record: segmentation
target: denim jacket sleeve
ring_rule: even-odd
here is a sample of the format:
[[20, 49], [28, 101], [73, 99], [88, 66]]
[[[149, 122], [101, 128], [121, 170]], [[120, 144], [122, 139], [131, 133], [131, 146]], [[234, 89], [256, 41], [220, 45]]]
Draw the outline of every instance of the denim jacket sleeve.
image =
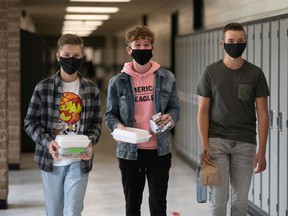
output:
[[162, 68], [158, 70], [158, 72], [156, 78], [155, 100], [155, 107], [156, 113], [161, 112], [165, 114], [170, 114], [175, 124], [179, 121], [180, 117], [180, 106], [178, 94], [177, 90], [177, 86], [175, 76], [169, 71]]
[[129, 127], [133, 127], [134, 100], [134, 98], [130, 76], [126, 74], [122, 73], [112, 78], [109, 82], [108, 88], [107, 103], [105, 116], [105, 120], [107, 128], [112, 132], [119, 123], [123, 124], [125, 126]]

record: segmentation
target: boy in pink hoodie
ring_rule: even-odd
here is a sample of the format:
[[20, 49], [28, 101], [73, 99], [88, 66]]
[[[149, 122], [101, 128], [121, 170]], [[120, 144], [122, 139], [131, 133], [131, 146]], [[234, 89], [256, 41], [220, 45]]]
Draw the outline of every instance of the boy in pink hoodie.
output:
[[[117, 155], [122, 176], [122, 181], [126, 204], [126, 216], [140, 216], [143, 191], [145, 186], [146, 176], [148, 181], [149, 191], [149, 204], [151, 216], [166, 216], [166, 198], [168, 186], [169, 172], [171, 165], [171, 151], [170, 130], [180, 118], [180, 109], [175, 77], [171, 72], [160, 67], [158, 63], [151, 61], [154, 39], [154, 33], [147, 27], [137, 27], [126, 34], [127, 52], [133, 59], [133, 61], [125, 63], [121, 73], [116, 75], [109, 81], [107, 101], [107, 106], [105, 116], [106, 125], [111, 132], [116, 128], [121, 129], [125, 129], [125, 127], [133, 127], [149, 131], [152, 136], [147, 142], [135, 144], [117, 141]], [[150, 128], [150, 121], [153, 115], [160, 112], [163, 114], [160, 128], [168, 123], [172, 123], [171, 127], [164, 132], [155, 134]]]

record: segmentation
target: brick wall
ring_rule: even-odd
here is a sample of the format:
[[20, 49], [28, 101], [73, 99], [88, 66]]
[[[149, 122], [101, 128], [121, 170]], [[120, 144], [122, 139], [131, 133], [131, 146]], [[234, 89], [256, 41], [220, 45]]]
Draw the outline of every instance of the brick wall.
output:
[[21, 138], [20, 134], [20, 126], [23, 125], [21, 121], [20, 98], [20, 13], [20, 0], [6, 0], [8, 4], [8, 12], [7, 16], [8, 24], [8, 43], [7, 47], [8, 51], [8, 73], [7, 77], [8, 81], [8, 138], [8, 151], [9, 165], [10, 169], [19, 169], [20, 163], [20, 142]]
[[21, 128], [20, 118], [20, 51], [20, 0], [0, 0], [0, 209], [7, 209], [8, 185], [8, 164], [11, 164], [19, 168], [20, 162], [20, 126]]
[[7, 78], [8, 66], [7, 62], [8, 56], [8, 50], [7, 43], [8, 31], [7, 8], [8, 7], [7, 0], [0, 0], [0, 175], [0, 209], [7, 208], [8, 184], [8, 156], [7, 152], [8, 150], [8, 129], [7, 120], [8, 114], [7, 107], [8, 109], [7, 94], [7, 82], [8, 84]]

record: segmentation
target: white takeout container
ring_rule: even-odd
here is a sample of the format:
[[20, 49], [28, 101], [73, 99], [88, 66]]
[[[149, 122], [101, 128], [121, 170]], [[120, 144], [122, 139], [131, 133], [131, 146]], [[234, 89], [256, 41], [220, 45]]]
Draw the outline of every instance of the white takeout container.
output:
[[93, 151], [92, 152], [92, 147], [87, 147], [85, 148], [66, 148], [68, 149], [58, 148], [57, 151], [57, 155], [59, 158], [60, 159], [81, 159], [81, 155], [83, 155], [83, 154], [87, 156], [92, 157]]
[[134, 144], [146, 142], [150, 139], [151, 136], [147, 130], [138, 129], [136, 128], [126, 127], [126, 129], [117, 129], [117, 128], [111, 133], [113, 137], [116, 141], [120, 141]]
[[55, 140], [59, 145], [60, 147], [64, 149], [67, 148], [77, 148], [82, 147], [84, 148], [88, 146], [90, 142], [89, 138], [85, 135], [57, 135], [55, 139]]

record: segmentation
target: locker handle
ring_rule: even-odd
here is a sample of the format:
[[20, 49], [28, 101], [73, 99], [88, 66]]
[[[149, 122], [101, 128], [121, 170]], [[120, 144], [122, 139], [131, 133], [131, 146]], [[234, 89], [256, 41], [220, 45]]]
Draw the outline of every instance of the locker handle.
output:
[[274, 115], [275, 111], [274, 110], [270, 110], [270, 129], [273, 129], [273, 125]]
[[282, 132], [283, 130], [283, 117], [284, 113], [280, 112], [279, 111], [278, 122], [278, 128], [279, 132]]

